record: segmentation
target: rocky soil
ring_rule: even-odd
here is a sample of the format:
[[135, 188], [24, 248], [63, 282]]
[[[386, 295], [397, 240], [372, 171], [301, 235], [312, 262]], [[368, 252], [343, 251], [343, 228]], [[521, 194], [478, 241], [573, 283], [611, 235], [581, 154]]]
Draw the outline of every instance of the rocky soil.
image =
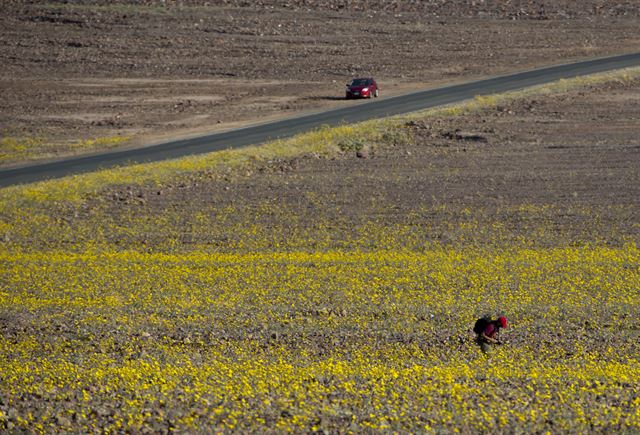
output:
[[[239, 241], [241, 229], [261, 227], [264, 240], [284, 248], [293, 234], [312, 234], [309, 239], [325, 241], [327, 249], [348, 249], [384, 246], [385, 240], [377, 240], [375, 235], [391, 233], [390, 227], [405, 229], [396, 236], [412, 250], [433, 243], [457, 246], [532, 243], [543, 246], [565, 246], [589, 240], [617, 246], [640, 239], [638, 200], [640, 193], [640, 135], [637, 115], [640, 111], [640, 83], [638, 79], [579, 89], [561, 95], [527, 97], [465, 115], [428, 117], [406, 123], [402, 140], [372, 145], [363, 152], [347, 151], [341, 159], [322, 159], [306, 156], [287, 161], [276, 161], [250, 169], [247, 173], [218, 177], [197, 177], [191, 182], [165, 186], [162, 190], [133, 188], [105, 193], [101, 208], [109, 217], [103, 231], [126, 222], [137, 228], [126, 233], [113, 232], [112, 237], [125, 245], [143, 240], [150, 246], [162, 246], [169, 232], [186, 246], [207, 243], [214, 249], [225, 250]], [[180, 209], [183, 234], [158, 224], [145, 231], [139, 222], [150, 222], [153, 216], [166, 216]], [[195, 215], [208, 215], [209, 224], [196, 223]], [[236, 210], [224, 217], [224, 225], [216, 224], [223, 210]], [[126, 234], [135, 234], [140, 239], [130, 239]], [[260, 245], [255, 250], [274, 248]]]
[[[354, 76], [375, 76], [381, 85], [383, 97], [429, 86], [551, 63], [636, 50], [640, 43], [637, 28], [640, 6], [635, 2], [590, 1], [584, 2], [513, 2], [479, 1], [372, 2], [326, 1], [72, 2], [3, 1], [0, 22], [0, 105], [0, 133], [3, 138], [36, 139], [49, 145], [48, 157], [88, 151], [91, 146], [69, 146], [84, 140], [122, 136], [133, 146], [155, 142], [171, 137], [201, 133], [313, 110], [354, 103], [342, 100], [344, 83]], [[34, 155], [13, 156], [3, 141], [0, 145], [4, 165], [42, 156]]]

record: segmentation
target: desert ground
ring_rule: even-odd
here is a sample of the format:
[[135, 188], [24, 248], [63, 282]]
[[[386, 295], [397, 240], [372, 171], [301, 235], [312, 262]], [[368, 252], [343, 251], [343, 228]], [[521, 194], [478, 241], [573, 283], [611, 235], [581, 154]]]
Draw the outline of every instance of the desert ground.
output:
[[[12, 433], [371, 433], [375, 432], [424, 433], [632, 433], [640, 430], [640, 299], [640, 72], [638, 68], [594, 78], [564, 82], [393, 118], [314, 131], [278, 143], [153, 164], [114, 169], [0, 190], [0, 431]], [[539, 2], [401, 2], [291, 2], [127, 3], [53, 3], [3, 2], [2, 48], [4, 80], [2, 121], [14, 146], [39, 137], [79, 144], [72, 150], [57, 146], [30, 153], [11, 151], [15, 162], [111, 146], [133, 146], [144, 138], [188, 134], [211, 128], [209, 121], [186, 122], [199, 113], [220, 121], [219, 127], [338, 105], [345, 77], [373, 72], [388, 89], [443, 83], [549, 62], [624, 51], [638, 42], [632, 26], [639, 16], [634, 2], [554, 2], [553, 6]], [[476, 317], [505, 314], [510, 323], [491, 353], [482, 353], [471, 330]], [[239, 110], [257, 99], [241, 83], [264, 79], [263, 109]], [[214, 83], [226, 83], [220, 106], [199, 100]], [[97, 125], [77, 117], [94, 113], [101, 121], [121, 112], [122, 125]], [[205, 57], [191, 42], [221, 40]], [[372, 34], [390, 57], [373, 58]], [[291, 83], [318, 83], [291, 97]], [[343, 43], [347, 34], [362, 50], [353, 56]], [[240, 55], [270, 48], [262, 61]], [[183, 113], [167, 110], [189, 99]], [[413, 42], [398, 50], [398, 35]], [[295, 57], [306, 49], [317, 56]], [[164, 58], [140, 53], [172, 53]]]
[[636, 50], [640, 43], [637, 28], [640, 7], [634, 2], [589, 1], [585, 2], [373, 2], [329, 1], [245, 2], [239, 1], [167, 2], [36, 2], [3, 0], [0, 21], [0, 136], [0, 165], [9, 166], [37, 159], [50, 159], [108, 148], [147, 145], [178, 137], [193, 135], [354, 103], [343, 100], [345, 83], [355, 76], [376, 76], [384, 97], [484, 76], [572, 60]]
[[[637, 115], [640, 102], [640, 80], [637, 73], [566, 91], [482, 101], [475, 108], [453, 107], [407, 116], [385, 126], [375, 140], [358, 139], [358, 125], [347, 142], [337, 137], [334, 153], [251, 159], [239, 166], [217, 167], [151, 183], [117, 183], [71, 201], [49, 193], [57, 184], [82, 185], [82, 177], [2, 190], [3, 276], [0, 310], [2, 324], [0, 426], [11, 431], [224, 432], [462, 431], [467, 432], [624, 432], [639, 429], [638, 334], [640, 147]], [[506, 313], [511, 323], [502, 336], [503, 344], [489, 356], [480, 353], [470, 332], [474, 319], [485, 313]]]

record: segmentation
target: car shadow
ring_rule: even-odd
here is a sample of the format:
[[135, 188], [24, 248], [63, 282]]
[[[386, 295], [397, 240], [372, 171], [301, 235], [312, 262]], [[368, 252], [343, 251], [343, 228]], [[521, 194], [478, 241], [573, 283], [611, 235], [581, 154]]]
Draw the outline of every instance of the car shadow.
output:
[[304, 98], [305, 100], [316, 101], [340, 101], [347, 100], [347, 98], [343, 96], [342, 97], [336, 96], [309, 96]]

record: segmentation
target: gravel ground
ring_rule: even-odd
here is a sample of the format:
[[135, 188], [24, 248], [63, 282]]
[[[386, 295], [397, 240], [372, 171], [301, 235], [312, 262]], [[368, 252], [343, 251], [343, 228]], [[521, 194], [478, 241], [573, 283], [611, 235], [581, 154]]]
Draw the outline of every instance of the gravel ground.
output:
[[376, 76], [381, 86], [382, 98], [421, 88], [574, 59], [633, 51], [640, 45], [636, 26], [640, 8], [636, 2], [544, 2], [418, 2], [298, 1], [276, 2], [25, 2], [3, 1], [0, 22], [0, 104], [1, 164], [9, 165], [36, 158], [53, 158], [108, 146], [137, 146], [180, 136], [197, 134], [319, 109], [354, 104], [343, 100], [343, 84], [354, 76]]

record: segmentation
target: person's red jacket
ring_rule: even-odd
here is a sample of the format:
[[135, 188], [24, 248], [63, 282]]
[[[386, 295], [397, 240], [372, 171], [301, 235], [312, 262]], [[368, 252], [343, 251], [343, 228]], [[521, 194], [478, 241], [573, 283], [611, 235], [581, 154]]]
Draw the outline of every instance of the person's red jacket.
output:
[[508, 324], [505, 316], [501, 316], [496, 320], [492, 321], [488, 323], [480, 335], [483, 338], [487, 341], [492, 342], [496, 342], [497, 340], [496, 336], [501, 328], [506, 328]]

